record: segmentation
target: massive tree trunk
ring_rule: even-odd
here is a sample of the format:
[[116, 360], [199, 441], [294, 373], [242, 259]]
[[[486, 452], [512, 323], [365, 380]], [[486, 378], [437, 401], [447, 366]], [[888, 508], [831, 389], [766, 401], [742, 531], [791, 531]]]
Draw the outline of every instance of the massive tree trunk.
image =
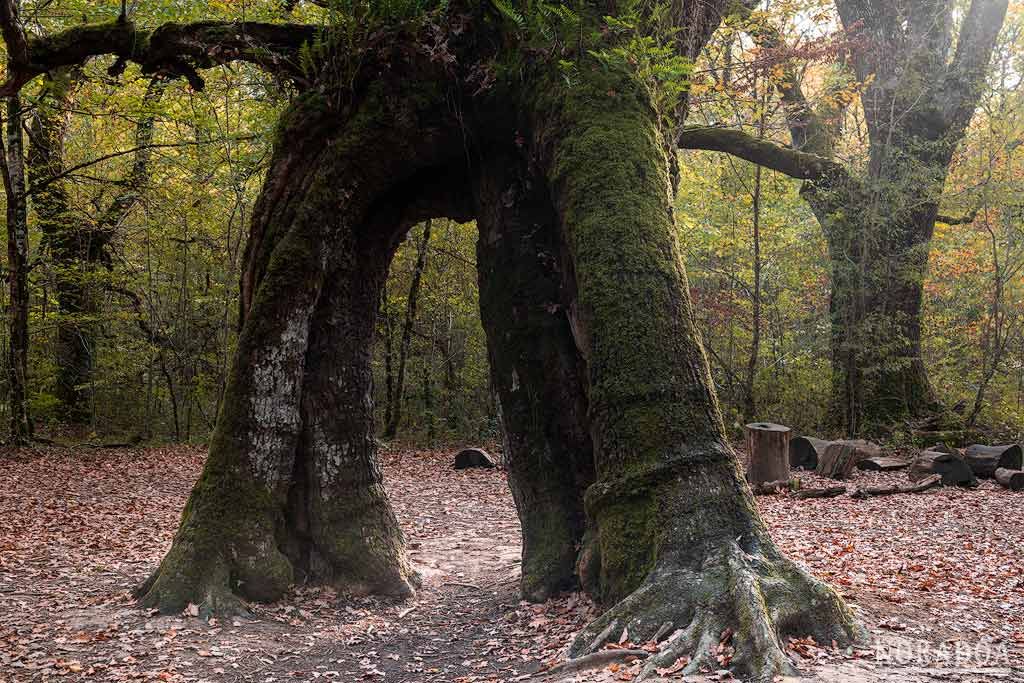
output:
[[172, 547], [155, 574], [139, 589], [144, 603], [171, 612], [192, 601], [207, 610], [230, 611], [239, 607], [236, 596], [262, 601], [278, 599], [295, 578], [334, 583], [348, 590], [408, 596], [415, 579], [405, 554], [402, 535], [387, 500], [375, 454], [370, 389], [370, 343], [380, 292], [400, 232], [412, 223], [394, 209], [425, 183], [404, 186], [400, 183], [458, 148], [451, 130], [439, 123], [426, 98], [411, 97], [407, 80], [418, 78], [394, 67], [393, 76], [352, 107], [351, 115], [336, 110], [329, 95], [306, 94], [285, 114], [275, 155], [255, 211], [242, 284], [243, 328], [206, 466], [189, 500]]
[[[588, 432], [585, 369], [574, 342], [568, 316], [573, 275], [565, 269], [558, 222], [543, 179], [531, 176], [524, 159], [511, 150], [488, 161], [479, 172], [477, 225], [480, 231], [477, 252], [482, 322], [487, 335], [492, 383], [500, 398], [509, 481], [523, 530], [522, 593], [527, 600], [542, 601], [557, 591], [573, 588], [578, 582], [576, 565], [587, 527], [582, 494], [594, 479], [593, 451]], [[588, 543], [579, 563], [584, 585], [592, 584], [593, 543]]]
[[[972, 0], [954, 35], [954, 2], [949, 0], [897, 3], [886, 0], [836, 0], [843, 27], [855, 40], [848, 53], [848, 64], [865, 91], [860, 95], [869, 141], [867, 172], [859, 175], [833, 160], [844, 112], [833, 110], [836, 98], [826, 97], [825, 111], [815, 110], [804, 96], [798, 68], [787, 68], [779, 89], [792, 139], [791, 151], [733, 130], [693, 129], [684, 131], [678, 142], [685, 148], [725, 151], [807, 181], [803, 192], [823, 229], [829, 245], [832, 285], [831, 301], [834, 421], [850, 435], [887, 427], [902, 420], [931, 421], [936, 428], [952, 418], [938, 402], [921, 356], [921, 316], [929, 247], [950, 165], [982, 93], [987, 66], [1007, 9], [1007, 0]], [[775, 30], [752, 20], [747, 28], [764, 49], [785, 53], [783, 43]]]
[[[953, 39], [953, 2], [936, 0], [906, 6], [878, 0], [836, 0], [843, 26], [863, 42], [852, 51], [850, 66], [866, 89], [861, 98], [869, 135], [868, 173], [861, 179], [827, 175], [806, 193], [828, 239], [833, 272], [832, 304], [834, 369], [834, 415], [850, 434], [891, 424], [899, 419], [946, 418], [929, 379], [921, 354], [923, 287], [938, 207], [955, 149], [960, 142], [979, 99], [989, 59], [1007, 8], [1007, 0], [974, 0], [962, 21], [953, 58], [948, 57]], [[808, 106], [796, 82], [790, 82], [785, 95], [790, 104], [790, 123], [795, 145], [822, 154], [832, 153], [835, 133]]]
[[573, 322], [588, 371], [591, 434], [595, 446], [597, 481], [586, 493], [587, 512], [596, 524], [601, 566], [600, 600], [611, 608], [577, 637], [571, 653], [581, 655], [626, 631], [635, 643], [678, 629], [682, 632], [649, 661], [647, 673], [691, 655], [687, 673], [712, 663], [723, 632], [733, 630], [733, 670], [765, 681], [793, 670], [780, 641], [787, 633], [811, 634], [821, 642], [849, 642], [856, 630], [851, 614], [837, 594], [784, 557], [771, 540], [726, 439], [705, 356], [696, 331], [673, 218], [671, 168], [658, 117], [641, 87], [626, 75], [590, 64], [579, 69], [582, 82], [567, 90], [547, 81], [527, 105], [533, 114], [535, 142], [566, 239], [579, 290]]
[[933, 231], [935, 207], [916, 210], [908, 217], [906, 208], [866, 192], [859, 183], [837, 181], [825, 189], [810, 184], [802, 190], [825, 232], [830, 257], [832, 286], [830, 296], [832, 383], [831, 421], [851, 436], [886, 426], [900, 419], [938, 419], [944, 412], [929, 380], [922, 356], [921, 319], [929, 240]]

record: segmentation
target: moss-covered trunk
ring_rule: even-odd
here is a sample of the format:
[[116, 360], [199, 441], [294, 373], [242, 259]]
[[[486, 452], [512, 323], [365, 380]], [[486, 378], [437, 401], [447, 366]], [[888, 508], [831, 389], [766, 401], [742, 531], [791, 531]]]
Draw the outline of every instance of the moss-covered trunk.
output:
[[534, 116], [534, 140], [566, 238], [578, 286], [577, 335], [587, 362], [591, 433], [596, 455], [597, 481], [586, 493], [587, 514], [596, 522], [601, 564], [600, 599], [611, 608], [578, 637], [571, 651], [579, 655], [626, 631], [632, 641], [643, 642], [659, 633], [675, 635], [647, 667], [668, 666], [683, 654], [692, 657], [689, 671], [712, 662], [722, 633], [733, 630], [734, 670], [765, 680], [793, 669], [780, 644], [783, 634], [812, 634], [823, 642], [848, 641], [855, 631], [851, 615], [836, 593], [801, 570], [778, 552], [756, 510], [734, 454], [726, 442], [704, 352], [696, 332], [673, 219], [671, 168], [659, 122], [643, 88], [629, 76], [592, 64], [580, 69], [580, 84], [566, 91], [550, 80], [538, 84], [528, 105]]
[[[493, 156], [480, 171], [477, 183], [479, 240], [477, 248], [481, 317], [487, 335], [492, 382], [500, 401], [510, 485], [523, 531], [522, 594], [527, 600], [542, 601], [555, 592], [575, 587], [578, 583], [576, 565], [586, 529], [582, 494], [594, 479], [593, 457], [586, 416], [585, 369], [573, 339], [569, 319], [573, 285], [573, 274], [566, 270], [556, 217], [543, 178], [532, 177], [524, 160], [511, 151]], [[589, 555], [584, 555], [581, 569], [586, 582]]]

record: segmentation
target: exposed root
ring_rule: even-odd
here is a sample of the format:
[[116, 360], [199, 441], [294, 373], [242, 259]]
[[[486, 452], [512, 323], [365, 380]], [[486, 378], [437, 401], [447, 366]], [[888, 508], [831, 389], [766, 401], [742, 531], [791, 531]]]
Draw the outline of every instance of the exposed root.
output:
[[700, 566], [655, 569], [638, 589], [625, 598], [578, 635], [570, 651], [575, 658], [597, 650], [626, 631], [629, 640], [638, 643], [661, 639], [670, 628], [673, 633], [646, 662], [639, 679], [654, 676], [658, 669], [669, 668], [682, 658], [689, 658], [683, 674], [727, 668], [743, 680], [772, 681], [775, 676], [798, 673], [786, 653], [782, 641], [787, 636], [813, 636], [818, 642], [845, 645], [859, 639], [863, 633], [838, 595], [827, 585], [815, 579], [784, 557], [745, 552], [735, 541], [727, 541], [723, 546], [709, 550]]
[[594, 668], [600, 668], [614, 662], [645, 659], [651, 654], [645, 650], [633, 649], [613, 649], [594, 652], [565, 662], [540, 673], [545, 676], [556, 675], [562, 675]]

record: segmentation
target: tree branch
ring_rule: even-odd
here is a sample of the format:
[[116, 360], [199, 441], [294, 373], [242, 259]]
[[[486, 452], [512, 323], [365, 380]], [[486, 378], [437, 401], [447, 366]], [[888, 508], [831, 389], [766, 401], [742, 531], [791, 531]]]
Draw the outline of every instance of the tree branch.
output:
[[943, 86], [947, 102], [946, 120], [951, 129], [958, 131], [965, 129], [973, 115], [980, 91], [984, 86], [989, 63], [1008, 8], [1008, 0], [973, 0], [963, 21], [957, 42], [956, 52], [946, 74]]
[[310, 25], [230, 22], [199, 22], [191, 24], [165, 24], [152, 31], [138, 29], [132, 22], [122, 21], [81, 25], [47, 37], [29, 37], [22, 50], [19, 41], [24, 35], [11, 0], [0, 0], [0, 29], [8, 42], [11, 58], [6, 82], [0, 88], [0, 96], [10, 96], [36, 76], [61, 66], [80, 64], [95, 56], [113, 55], [119, 58], [110, 71], [120, 72], [128, 60], [140, 64], [144, 73], [186, 77], [194, 88], [201, 90], [203, 83], [196, 70], [234, 61], [248, 61], [268, 71], [302, 82], [302, 73], [296, 57], [301, 45], [314, 41], [318, 28]]
[[26, 36], [18, 15], [18, 8], [15, 0], [0, 0], [0, 30], [7, 47], [9, 61], [13, 63], [24, 63], [28, 62], [28, 56]]
[[978, 213], [978, 209], [974, 208], [966, 215], [956, 217], [940, 214], [936, 216], [936, 222], [942, 223], [950, 226], [957, 225], [964, 225], [973, 223]]
[[737, 157], [783, 173], [791, 177], [806, 180], [817, 180], [827, 177], [848, 176], [847, 170], [840, 164], [812, 153], [797, 151], [768, 140], [760, 139], [736, 129], [713, 127], [687, 126], [682, 129], [677, 139], [678, 148], [725, 152]]
[[26, 194], [30, 195], [38, 193], [48, 185], [63, 178], [73, 174], [77, 171], [103, 162], [115, 158], [145, 151], [157, 149], [176, 148], [220, 143], [227, 140], [236, 141], [252, 140], [256, 136], [248, 135], [214, 140], [198, 141], [186, 141], [174, 143], [158, 143], [139, 145], [125, 150], [121, 150], [106, 154], [72, 166], [48, 178], [42, 179], [31, 188]]

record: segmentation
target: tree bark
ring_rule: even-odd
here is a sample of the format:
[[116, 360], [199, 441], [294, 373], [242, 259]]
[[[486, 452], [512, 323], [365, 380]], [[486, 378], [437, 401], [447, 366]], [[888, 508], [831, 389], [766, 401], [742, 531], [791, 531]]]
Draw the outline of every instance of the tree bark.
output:
[[[574, 343], [568, 315], [572, 273], [566, 270], [557, 219], [541, 178], [531, 177], [525, 160], [512, 151], [491, 160], [481, 170], [477, 188], [479, 240], [477, 246], [481, 318], [487, 337], [492, 383], [500, 398], [509, 482], [519, 515], [523, 534], [522, 593], [526, 600], [540, 602], [557, 592], [578, 585], [576, 564], [587, 527], [582, 494], [594, 480], [593, 450], [588, 429], [584, 366]], [[593, 588], [594, 543], [586, 543], [580, 566], [583, 582]]]
[[595, 447], [597, 482], [586, 491], [587, 512], [597, 527], [601, 564], [599, 600], [610, 608], [578, 636], [570, 650], [575, 657], [596, 649], [625, 629], [636, 643], [652, 638], [666, 622], [682, 632], [647, 662], [646, 673], [671, 664], [684, 654], [692, 657], [687, 674], [714, 662], [714, 651], [725, 628], [735, 630], [733, 670], [763, 680], [794, 671], [778, 639], [791, 628], [820, 640], [848, 642], [856, 631], [851, 614], [837, 594], [781, 555], [769, 536], [727, 441], [703, 350], [696, 331], [672, 215], [672, 171], [657, 116], [640, 86], [619, 71], [585, 62], [572, 89], [561, 88], [555, 76], [534, 85], [525, 109], [532, 114], [534, 140], [563, 229], [578, 287], [572, 322], [587, 369], [591, 432]]
[[977, 482], [973, 473], [963, 457], [949, 449], [943, 450], [926, 450], [919, 454], [908, 471], [908, 478], [913, 482], [918, 482], [931, 475], [936, 474], [941, 475], [941, 483], [945, 486], [975, 486]]
[[16, 446], [28, 445], [32, 432], [28, 406], [29, 299], [28, 282], [28, 247], [27, 200], [25, 178], [21, 98], [15, 95], [6, 99], [6, 142], [4, 176], [7, 201], [8, 279], [10, 308], [9, 319], [9, 344], [7, 367], [10, 386], [9, 395], [10, 423], [9, 444]]
[[1024, 471], [1017, 469], [998, 468], [994, 473], [994, 477], [1001, 486], [1013, 491], [1018, 491], [1024, 489]]
[[975, 444], [965, 448], [964, 457], [975, 476], [983, 478], [994, 478], [996, 470], [1001, 468], [1010, 469], [1022, 469], [1022, 450], [1020, 445], [1014, 444], [995, 446], [988, 446]]

